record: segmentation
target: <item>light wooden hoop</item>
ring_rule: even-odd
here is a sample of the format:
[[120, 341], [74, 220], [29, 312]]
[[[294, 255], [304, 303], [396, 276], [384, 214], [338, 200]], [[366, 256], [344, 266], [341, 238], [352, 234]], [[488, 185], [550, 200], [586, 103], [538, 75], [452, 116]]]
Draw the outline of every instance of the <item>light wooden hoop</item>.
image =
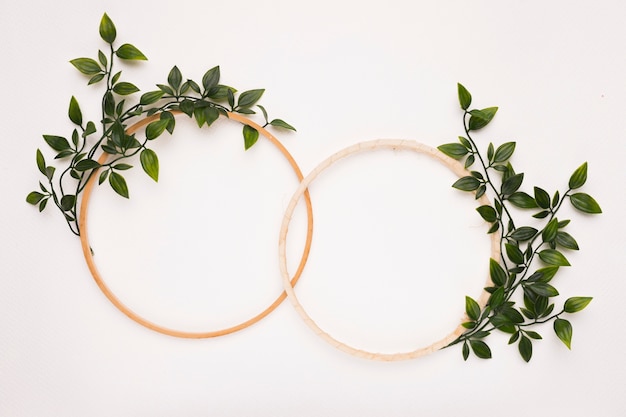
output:
[[[158, 325], [138, 315], [122, 302], [110, 289], [106, 284], [95, 264], [89, 243], [87, 221], [88, 210], [91, 193], [96, 182], [97, 174], [93, 173], [87, 183], [83, 192], [79, 218], [79, 225], [81, 232], [80, 238], [84, 256], [89, 269], [98, 287], [117, 309], [139, 324], [147, 328], [166, 335], [183, 338], [199, 339], [216, 337], [232, 333], [248, 327], [256, 323], [268, 315], [279, 306], [286, 297], [286, 293], [282, 292], [272, 304], [260, 313], [240, 324], [220, 330], [200, 332], [189, 332], [177, 330]], [[254, 128], [277, 148], [289, 163], [299, 180], [303, 179], [302, 172], [294, 159], [284, 146], [267, 130], [249, 119], [238, 114], [227, 112], [228, 118]], [[301, 275], [309, 255], [312, 237], [313, 225], [313, 218], [311, 201], [308, 192], [304, 191], [305, 196], [307, 216], [307, 233], [305, 245], [299, 266], [291, 281], [291, 285], [295, 285]], [[161, 117], [157, 114], [146, 118], [134, 124], [127, 129], [127, 134], [132, 134], [153, 121], [157, 120]], [[97, 162], [103, 164], [107, 159], [109, 154], [103, 153]], [[183, 114], [179, 111], [170, 111], [174, 114]]]
[[[293, 306], [308, 326], [318, 335], [332, 345], [345, 352], [358, 357], [374, 360], [387, 361], [395, 361], [416, 358], [440, 349], [448, 345], [464, 332], [465, 328], [460, 325], [451, 333], [442, 339], [428, 346], [404, 353], [395, 353], [391, 354], [370, 352], [358, 349], [341, 342], [321, 329], [307, 313], [298, 300], [291, 282], [287, 268], [286, 249], [286, 241], [290, 222], [298, 202], [308, 192], [308, 188], [320, 173], [342, 158], [359, 153], [379, 149], [408, 150], [428, 155], [446, 166], [460, 177], [470, 175], [461, 163], [430, 147], [414, 141], [382, 139], [355, 144], [336, 153], [321, 163], [306, 177], [302, 181], [291, 200], [284, 215], [279, 238], [279, 259], [284, 288]], [[498, 233], [492, 233], [491, 238], [491, 258], [500, 260], [500, 241]], [[484, 307], [490, 296], [484, 289], [478, 300], [479, 306]], [[478, 201], [483, 205], [487, 204], [492, 205], [484, 194]], [[493, 285], [489, 276], [485, 286]], [[469, 320], [465, 315], [461, 322]]]

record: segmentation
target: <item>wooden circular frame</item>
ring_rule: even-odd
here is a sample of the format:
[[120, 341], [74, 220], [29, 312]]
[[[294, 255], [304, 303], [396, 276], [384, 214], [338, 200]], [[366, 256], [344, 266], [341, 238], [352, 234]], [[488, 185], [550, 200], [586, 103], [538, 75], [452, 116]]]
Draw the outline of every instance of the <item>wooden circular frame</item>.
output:
[[[182, 331], [162, 326], [143, 318], [123, 303], [111, 290], [106, 284], [95, 264], [89, 243], [87, 221], [89, 204], [92, 191], [98, 177], [94, 171], [89, 179], [83, 192], [79, 217], [80, 239], [84, 256], [89, 269], [98, 287], [117, 309], [139, 324], [149, 329], [166, 335], [183, 338], [198, 339], [217, 337], [232, 333], [248, 327], [256, 323], [274, 311], [286, 298], [286, 293], [282, 292], [269, 307], [251, 318], [239, 324], [219, 330], [214, 331], [194, 332]], [[240, 114], [227, 112], [228, 118], [249, 126], [255, 129], [275, 146], [289, 163], [300, 182], [303, 178], [302, 172], [294, 159], [284, 146], [271, 133], [261, 126]], [[290, 285], [295, 285], [301, 275], [308, 258], [312, 241], [313, 223], [312, 205], [308, 192], [304, 191], [304, 196], [306, 204], [307, 218], [307, 232], [305, 245], [297, 271], [290, 281]], [[128, 128], [126, 134], [132, 134], [153, 121], [158, 120], [161, 115], [155, 114], [139, 121]], [[105, 153], [97, 160], [101, 164], [105, 163], [110, 154]], [[179, 111], [171, 111], [172, 114], [183, 114]]]
[[[341, 350], [354, 356], [373, 360], [388, 361], [395, 361], [416, 358], [440, 349], [446, 346], [458, 338], [466, 329], [460, 325], [451, 333], [442, 339], [428, 346], [404, 353], [380, 353], [370, 352], [352, 347], [336, 339], [321, 329], [308, 314], [300, 303], [296, 295], [287, 269], [286, 244], [289, 226], [296, 206], [303, 195], [308, 197], [308, 188], [320, 173], [342, 158], [363, 152], [379, 149], [408, 150], [427, 155], [433, 158], [447, 167], [460, 177], [470, 175], [461, 163], [430, 147], [414, 141], [381, 139], [372, 141], [357, 143], [334, 154], [321, 163], [306, 177], [302, 180], [299, 187], [294, 194], [288, 206], [284, 215], [279, 238], [279, 259], [284, 288], [293, 306], [308, 326], [318, 335], [332, 345]], [[494, 232], [491, 236], [491, 257], [499, 260], [501, 251], [499, 234]], [[489, 293], [483, 290], [478, 302], [482, 309], [488, 301]], [[484, 205], [490, 204], [488, 198], [484, 195], [477, 200]], [[485, 286], [493, 286], [489, 274]], [[469, 321], [466, 315], [461, 322]]]

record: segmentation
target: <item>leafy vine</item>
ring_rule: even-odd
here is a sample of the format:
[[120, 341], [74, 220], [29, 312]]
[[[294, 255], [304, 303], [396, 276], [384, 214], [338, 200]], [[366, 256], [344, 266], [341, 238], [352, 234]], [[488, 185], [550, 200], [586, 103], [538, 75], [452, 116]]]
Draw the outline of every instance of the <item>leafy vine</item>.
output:
[[[477, 208], [479, 215], [491, 225], [488, 233], [500, 232], [501, 259], [490, 259], [489, 269], [492, 285], [484, 289], [491, 295], [483, 309], [472, 297], [466, 297], [465, 308], [468, 319], [463, 325], [467, 330], [450, 345], [462, 344], [462, 356], [466, 360], [472, 351], [478, 358], [491, 358], [492, 352], [484, 339], [495, 330], [510, 334], [509, 344], [517, 343], [520, 355], [526, 362], [530, 361], [533, 351], [533, 340], [543, 339], [541, 335], [532, 329], [536, 325], [553, 321], [553, 329], [560, 340], [571, 350], [572, 324], [562, 316], [583, 310], [591, 301], [592, 297], [573, 297], [566, 300], [562, 308], [556, 312], [552, 298], [560, 295], [552, 281], [559, 269], [571, 265], [561, 250], [579, 250], [578, 242], [565, 229], [571, 220], [558, 220], [557, 215], [566, 199], [579, 211], [590, 214], [600, 214], [602, 210], [594, 198], [585, 193], [576, 191], [584, 185], [587, 179], [588, 166], [586, 162], [576, 169], [569, 179], [568, 186], [562, 193], [557, 190], [552, 195], [542, 188], [535, 186], [532, 195], [520, 190], [524, 177], [524, 173], [516, 173], [509, 160], [513, 154], [516, 146], [516, 142], [506, 142], [495, 148], [492, 142], [488, 144], [486, 155], [481, 154], [471, 133], [487, 126], [495, 116], [498, 107], [469, 110], [472, 100], [470, 92], [462, 85], [458, 83], [458, 96], [463, 115], [464, 136], [459, 137], [459, 142], [441, 145], [437, 148], [454, 159], [463, 160], [468, 170], [478, 162], [479, 170], [472, 170], [469, 176], [462, 177], [453, 184], [453, 188], [474, 193], [477, 199], [487, 192], [493, 196], [493, 205], [484, 205]], [[532, 217], [546, 220], [541, 230], [530, 226], [519, 226], [512, 218], [512, 207], [536, 210]], [[523, 306], [518, 307], [513, 297], [521, 287]], [[542, 265], [537, 269], [533, 266], [538, 259]]]
[[[220, 83], [220, 68], [216, 66], [206, 71], [200, 83], [183, 78], [181, 71], [175, 65], [169, 73], [166, 84], [157, 84], [158, 90], [143, 93], [136, 104], [130, 104], [125, 98], [141, 90], [132, 83], [121, 80], [122, 71], [114, 71], [115, 59], [147, 61], [146, 56], [132, 44], [124, 43], [118, 47], [114, 45], [117, 35], [116, 26], [105, 12], [100, 22], [99, 31], [101, 37], [108, 45], [108, 54], [98, 49], [97, 59], [82, 57], [69, 61], [77, 70], [89, 77], [88, 85], [105, 82], [106, 87], [101, 104], [101, 134], [98, 138], [96, 123], [84, 120], [81, 109], [75, 97], [71, 97], [68, 112], [69, 119], [76, 126], [71, 135], [71, 140], [58, 135], [43, 135], [45, 142], [56, 152], [55, 159], [67, 162], [65, 167], [58, 176], [55, 167], [47, 163], [41, 150], [36, 151], [36, 164], [45, 180], [39, 183], [39, 190], [30, 192], [25, 200], [43, 211], [51, 200], [61, 212], [74, 235], [80, 235], [77, 213], [78, 197], [91, 177], [99, 172], [98, 184], [107, 181], [115, 192], [125, 198], [129, 198], [128, 186], [121, 172], [133, 167], [126, 161], [138, 154], [142, 168], [154, 181], [158, 181], [159, 171], [158, 155], [147, 145], [166, 131], [171, 134], [175, 127], [174, 112], [181, 112], [196, 120], [199, 127], [209, 126], [221, 116], [227, 116], [232, 112], [249, 115], [257, 113], [251, 108], [256, 105], [263, 115], [265, 127], [269, 125], [283, 129], [296, 130], [282, 119], [269, 120], [266, 108], [257, 104], [265, 89], [248, 90], [238, 94], [236, 89]], [[141, 140], [126, 131], [128, 126], [139, 119], [147, 117], [155, 118], [145, 127], [145, 137]], [[259, 131], [250, 126], [243, 125], [244, 146], [246, 151], [258, 141]], [[101, 163], [94, 158], [99, 149], [110, 155], [108, 161]]]

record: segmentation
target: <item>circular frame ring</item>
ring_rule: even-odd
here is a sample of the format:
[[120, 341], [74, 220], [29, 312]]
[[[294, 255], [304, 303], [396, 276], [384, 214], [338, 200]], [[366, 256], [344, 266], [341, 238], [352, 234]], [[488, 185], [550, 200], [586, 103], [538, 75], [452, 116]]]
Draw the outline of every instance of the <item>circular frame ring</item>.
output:
[[[116, 308], [137, 323], [151, 330], [167, 335], [180, 338], [199, 339], [216, 337], [230, 334], [248, 327], [256, 323], [274, 311], [286, 298], [286, 293], [283, 291], [270, 306], [253, 317], [239, 324], [219, 330], [213, 331], [194, 332], [182, 331], [162, 326], [148, 320], [137, 314], [119, 299], [106, 284], [95, 264], [89, 243], [87, 220], [90, 197], [98, 175], [94, 172], [89, 179], [84, 190], [81, 203], [79, 219], [79, 226], [81, 231], [80, 238], [83, 254], [89, 269], [96, 283], [102, 292]], [[304, 176], [295, 160], [283, 145], [279, 142], [277, 138], [264, 128], [247, 118], [235, 113], [227, 112], [228, 118], [254, 128], [277, 148], [289, 163], [300, 182]], [[305, 244], [300, 262], [297, 271], [290, 281], [290, 285], [295, 285], [302, 273], [307, 261], [311, 246], [313, 227], [313, 217], [312, 206], [309, 193], [305, 191], [305, 195], [307, 218], [307, 232]], [[157, 114], [145, 118], [127, 128], [126, 134], [132, 134], [153, 121], [157, 120], [161, 117]], [[98, 161], [101, 165], [107, 160], [109, 154], [103, 153]], [[182, 112], [174, 110], [171, 114], [182, 114]]]
[[[321, 163], [306, 177], [302, 181], [291, 200], [284, 215], [279, 238], [279, 259], [282, 278], [284, 288], [294, 308], [309, 327], [319, 336], [335, 347], [354, 356], [373, 360], [388, 361], [394, 361], [410, 359], [420, 357], [445, 347], [459, 337], [466, 330], [460, 324], [453, 332], [428, 346], [404, 353], [379, 353], [366, 351], [352, 347], [336, 339], [318, 326], [301, 305], [296, 295], [287, 270], [286, 247], [286, 241], [290, 222], [298, 202], [303, 195], [308, 195], [308, 188], [318, 175], [337, 161], [348, 156], [359, 153], [379, 149], [408, 150], [427, 155], [446, 166], [459, 177], [470, 175], [461, 163], [430, 147], [414, 141], [405, 140], [381, 139], [354, 144], [340, 151], [331, 156]], [[492, 233], [491, 238], [491, 258], [500, 259], [500, 239], [498, 233]], [[483, 290], [478, 302], [481, 308], [485, 306], [490, 294]], [[490, 204], [488, 198], [484, 195], [477, 200], [483, 205]], [[485, 286], [487, 287], [493, 285], [488, 275]], [[461, 322], [468, 321], [467, 315]]]

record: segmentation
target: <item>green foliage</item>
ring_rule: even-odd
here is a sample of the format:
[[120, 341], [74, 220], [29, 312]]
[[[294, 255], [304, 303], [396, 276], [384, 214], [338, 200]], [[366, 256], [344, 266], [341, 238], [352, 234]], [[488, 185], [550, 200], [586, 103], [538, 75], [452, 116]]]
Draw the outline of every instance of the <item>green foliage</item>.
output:
[[[566, 300], [561, 310], [555, 310], [555, 304], [552, 300], [560, 295], [553, 280], [560, 267], [571, 265], [562, 250], [579, 250], [578, 242], [565, 229], [571, 220], [560, 220], [556, 217], [567, 197], [575, 209], [592, 215], [603, 212], [595, 199], [583, 192], [572, 192], [586, 184], [588, 175], [588, 163], [583, 163], [570, 177], [565, 191], [555, 191], [552, 195], [542, 188], [534, 185], [531, 194], [523, 190], [524, 173], [515, 171], [510, 161], [516, 148], [516, 142], [506, 142], [498, 146], [489, 142], [483, 155], [472, 137], [472, 132], [483, 128], [493, 120], [498, 108], [471, 109], [472, 95], [463, 85], [458, 84], [458, 98], [463, 113], [464, 135], [459, 137], [459, 142], [440, 145], [438, 149], [444, 154], [461, 162], [468, 168], [478, 163], [480, 167], [453, 183], [452, 187], [463, 191], [474, 192], [477, 198], [486, 193], [493, 199], [493, 205], [481, 205], [476, 209], [484, 221], [490, 224], [489, 233], [500, 231], [501, 259], [490, 259], [489, 270], [492, 286], [484, 289], [491, 294], [485, 306], [480, 305], [470, 297], [466, 297], [465, 312], [469, 320], [461, 325], [467, 330], [449, 346], [462, 343], [462, 357], [466, 361], [472, 352], [479, 358], [491, 358], [491, 350], [484, 340], [494, 329], [509, 334], [509, 344], [517, 343], [519, 354], [525, 362], [529, 362], [533, 354], [533, 340], [542, 340], [541, 335], [530, 328], [552, 321], [556, 335], [567, 347], [571, 349], [572, 325], [562, 316], [583, 310], [591, 302], [591, 297], [571, 297]], [[517, 226], [513, 208], [537, 210], [531, 215], [536, 219], [543, 219], [543, 226], [538, 228], [526, 225]], [[524, 306], [518, 307], [514, 295], [521, 291]], [[535, 270], [534, 264], [539, 261], [545, 265]]]
[[[97, 175], [98, 183], [102, 184], [107, 181], [116, 193], [128, 199], [130, 194], [127, 182], [120, 173], [133, 167], [125, 161], [138, 156], [144, 173], [157, 182], [159, 177], [159, 159], [154, 150], [147, 148], [147, 142], [159, 137], [166, 131], [173, 134], [176, 124], [173, 112], [180, 111], [195, 119], [199, 127], [210, 126], [220, 117], [234, 111], [245, 114], [255, 114], [254, 106], [261, 109], [265, 123], [262, 128], [269, 126], [289, 130], [296, 130], [293, 126], [281, 119], [269, 120], [266, 109], [257, 104], [265, 90], [255, 89], [245, 91], [238, 96], [235, 88], [220, 84], [220, 67], [215, 66], [204, 73], [201, 84], [185, 77], [177, 66], [173, 67], [167, 77], [167, 84], [156, 84], [156, 90], [143, 92], [137, 104], [128, 104], [127, 96], [141, 91], [134, 83], [122, 79], [122, 71], [112, 72], [116, 60], [129, 61], [146, 61], [146, 56], [132, 43], [123, 43], [116, 48], [117, 29], [108, 15], [104, 14], [100, 20], [99, 33], [102, 40], [108, 44], [104, 50], [110, 50], [108, 55], [102, 50], [97, 50], [96, 59], [87, 57], [73, 59], [69, 62], [81, 73], [88, 77], [88, 84], [99, 84], [104, 87], [100, 110], [96, 113], [95, 120], [101, 120], [100, 135], [94, 122], [86, 120], [75, 96], [71, 97], [68, 112], [69, 119], [76, 127], [70, 136], [43, 135], [43, 139], [52, 150], [56, 152], [55, 159], [65, 165], [60, 175], [56, 175], [56, 168], [48, 164], [41, 151], [37, 149], [36, 162], [38, 170], [45, 178], [46, 187], [40, 182], [40, 189], [29, 193], [26, 197], [26, 202], [37, 206], [42, 212], [50, 200], [61, 211], [71, 231], [80, 236], [77, 212], [77, 203], [89, 179]], [[249, 149], [258, 141], [259, 131], [245, 124], [243, 131], [245, 149]], [[143, 133], [139, 132], [137, 137], [127, 133], [127, 128], [136, 122], [152, 116]], [[99, 150], [109, 154], [108, 162], [98, 163], [96, 154]], [[231, 108], [225, 107], [226, 100]]]

